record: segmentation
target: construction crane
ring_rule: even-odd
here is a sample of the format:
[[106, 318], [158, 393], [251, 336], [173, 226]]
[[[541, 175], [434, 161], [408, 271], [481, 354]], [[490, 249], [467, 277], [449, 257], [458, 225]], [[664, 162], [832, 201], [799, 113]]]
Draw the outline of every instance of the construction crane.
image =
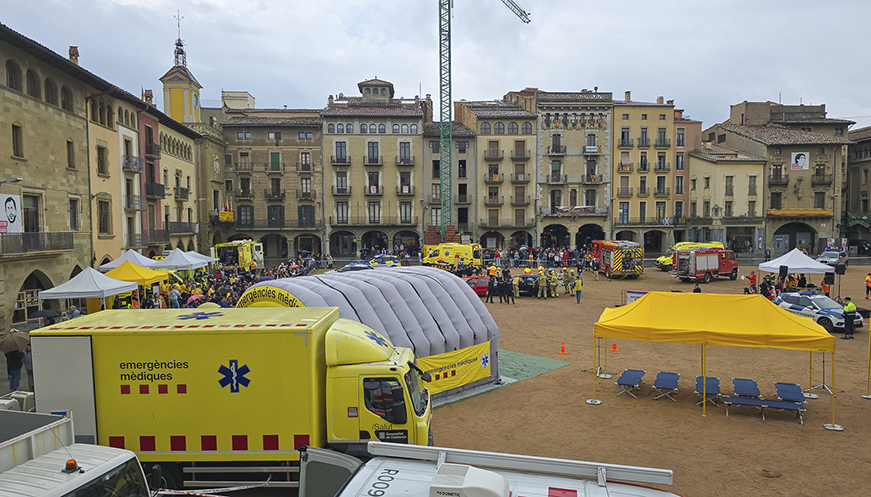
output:
[[[451, 30], [450, 25], [452, 0], [439, 0], [440, 78], [440, 165], [441, 195], [440, 199], [441, 215], [440, 224], [442, 241], [446, 235], [447, 226], [453, 225], [452, 208], [452, 110], [451, 83]], [[529, 13], [525, 12], [514, 0], [501, 0], [505, 5], [525, 23], [530, 23]]]

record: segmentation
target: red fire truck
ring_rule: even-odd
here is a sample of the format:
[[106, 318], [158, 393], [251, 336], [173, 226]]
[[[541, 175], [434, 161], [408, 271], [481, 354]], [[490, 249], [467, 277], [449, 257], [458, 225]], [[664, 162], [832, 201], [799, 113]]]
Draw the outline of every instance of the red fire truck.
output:
[[724, 277], [728, 276], [731, 280], [737, 279], [739, 265], [734, 252], [730, 250], [706, 248], [704, 249], [688, 249], [675, 251], [673, 258], [673, 269], [670, 274], [685, 281], [701, 281], [708, 283], [714, 278]]
[[593, 240], [591, 256], [600, 262], [599, 271], [604, 273], [606, 277], [610, 278], [627, 276], [631, 278], [636, 278], [643, 273], [643, 248], [639, 243], [622, 240]]

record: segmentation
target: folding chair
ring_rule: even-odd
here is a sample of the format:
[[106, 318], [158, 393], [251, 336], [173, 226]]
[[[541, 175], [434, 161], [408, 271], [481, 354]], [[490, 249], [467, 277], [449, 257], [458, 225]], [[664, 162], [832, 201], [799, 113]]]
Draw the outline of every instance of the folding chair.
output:
[[695, 393], [702, 396], [703, 392], [706, 397], [697, 403], [697, 405], [701, 405], [705, 402], [709, 402], [716, 406], [718, 406], [716, 399], [721, 396], [720, 387], [720, 379], [717, 377], [704, 377], [704, 384], [702, 376], [696, 376]]
[[792, 383], [788, 383], [774, 382], [778, 398], [783, 401], [801, 403], [805, 403], [806, 399], [800, 386]]
[[643, 383], [642, 378], [647, 372], [643, 370], [639, 370], [625, 369], [624, 371], [615, 383], [621, 388], [621, 391], [617, 393], [618, 396], [623, 393], [627, 393], [634, 398], [638, 397], [631, 392], [634, 390], [640, 390], [640, 384]]
[[677, 393], [679, 377], [679, 373], [663, 372], [658, 372], [653, 385], [659, 394], [652, 400], [657, 400], [664, 397], [676, 402], [672, 395]]
[[732, 381], [735, 394], [737, 397], [754, 398], [760, 398], [761, 394], [756, 381], [749, 379], [732, 378]]

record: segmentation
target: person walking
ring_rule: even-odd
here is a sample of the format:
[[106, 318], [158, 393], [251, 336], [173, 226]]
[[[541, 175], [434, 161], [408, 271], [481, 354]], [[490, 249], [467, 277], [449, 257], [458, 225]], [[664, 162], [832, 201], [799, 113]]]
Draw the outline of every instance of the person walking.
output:
[[756, 271], [751, 271], [750, 275], [748, 277], [750, 287], [755, 293], [757, 290], [756, 286], [757, 280], [757, 276], [755, 272]]
[[580, 304], [582, 292], [583, 284], [583, 273], [580, 273], [573, 283], [573, 290], [575, 294], [576, 298], [578, 304]]
[[23, 359], [24, 355], [20, 350], [16, 349], [5, 353], [7, 368], [7, 372], [9, 384], [9, 389], [13, 392], [19, 390], [21, 375], [21, 371], [23, 364]]
[[697, 281], [694, 285], [692, 292], [693, 293], [701, 293], [701, 290]]
[[505, 303], [508, 304], [510, 299], [512, 304], [516, 304], [515, 300], [515, 294], [512, 290], [512, 284], [510, 278], [506, 276], [503, 279], [504, 295]]
[[490, 277], [488, 280], [487, 292], [486, 294], [485, 303], [493, 303], [493, 297], [496, 291], [496, 283], [494, 277]]
[[857, 309], [856, 305], [852, 302], [850, 297], [845, 297], [845, 303], [843, 312], [844, 322], [844, 335], [841, 339], [854, 339], [854, 320]]
[[171, 308], [181, 308], [179, 301], [180, 297], [181, 297], [181, 293], [177, 287], [173, 287], [169, 292], [169, 296], [171, 303]]
[[515, 298], [519, 298], [519, 292], [520, 276], [515, 276], [512, 280], [513, 293]]

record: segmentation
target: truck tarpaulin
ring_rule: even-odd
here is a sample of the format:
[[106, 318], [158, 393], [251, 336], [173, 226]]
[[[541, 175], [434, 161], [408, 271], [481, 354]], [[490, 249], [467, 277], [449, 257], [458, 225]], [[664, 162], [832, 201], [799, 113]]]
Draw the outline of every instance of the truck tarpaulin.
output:
[[418, 359], [418, 366], [423, 370], [430, 373], [432, 378], [427, 387], [432, 394], [456, 388], [486, 378], [490, 376], [490, 343], [486, 342], [475, 346], [463, 348], [456, 351]]

